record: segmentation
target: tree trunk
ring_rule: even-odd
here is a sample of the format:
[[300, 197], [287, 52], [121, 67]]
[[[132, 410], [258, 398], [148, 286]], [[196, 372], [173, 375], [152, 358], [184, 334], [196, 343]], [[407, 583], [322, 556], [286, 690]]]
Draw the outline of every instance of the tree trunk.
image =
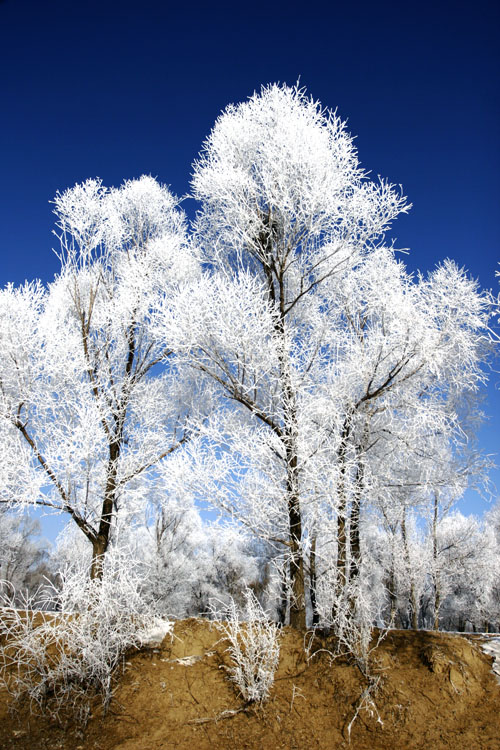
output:
[[360, 496], [358, 491], [356, 491], [351, 508], [350, 525], [350, 550], [351, 556], [349, 574], [350, 583], [354, 581], [359, 577], [361, 561], [360, 532], [359, 526], [360, 516]]
[[286, 473], [286, 489], [289, 535], [289, 571], [291, 587], [290, 616], [290, 626], [299, 629], [306, 629], [306, 618], [304, 568], [302, 541], [302, 523], [300, 506], [297, 445], [297, 421], [295, 401], [295, 395], [292, 389], [289, 376], [284, 374], [284, 388], [286, 411], [284, 437]]
[[336, 573], [335, 596], [332, 614], [332, 620], [335, 620], [339, 611], [339, 607], [347, 582], [347, 544], [346, 521], [347, 508], [346, 485], [346, 460], [347, 448], [351, 427], [350, 415], [347, 415], [344, 420], [340, 445], [338, 451], [338, 457], [340, 469], [340, 474], [337, 515], [337, 552]]
[[120, 457], [121, 444], [119, 440], [113, 440], [109, 446], [109, 457], [107, 469], [107, 477], [104, 498], [101, 513], [99, 528], [96, 538], [92, 542], [93, 548], [93, 552], [90, 576], [91, 580], [102, 580], [104, 571], [104, 559], [109, 546], [116, 490], [116, 480], [119, 455]]
[[395, 581], [394, 560], [392, 563], [387, 587], [388, 589], [390, 604], [390, 616], [389, 625], [392, 626], [396, 623], [397, 603], [397, 595], [395, 589]]
[[433, 579], [435, 593], [434, 602], [434, 607], [433, 626], [434, 630], [439, 630], [439, 616], [441, 601], [441, 592], [440, 579], [438, 567], [437, 525], [438, 523], [438, 495], [436, 491], [434, 498], [433, 531], [432, 530], [433, 540]]
[[354, 491], [350, 519], [350, 561], [349, 579], [351, 582], [356, 580], [360, 576], [361, 560], [360, 527], [360, 518], [361, 506], [364, 484], [364, 464], [363, 459], [364, 447], [367, 443], [368, 439], [368, 420], [366, 420], [364, 427], [361, 444], [356, 447], [356, 471]]
[[289, 525], [290, 535], [290, 576], [291, 582], [290, 625], [298, 629], [305, 629], [306, 623], [305, 591], [304, 580], [304, 569], [302, 547], [302, 529], [298, 493], [296, 492], [294, 479], [297, 465], [297, 457], [295, 453], [287, 463], [290, 468], [290, 474], [287, 483]]
[[290, 614], [290, 626], [305, 630], [306, 624], [304, 569], [302, 542], [302, 524], [300, 504], [298, 455], [297, 448], [298, 425], [296, 395], [291, 372], [285, 322], [287, 306], [284, 273], [284, 268], [275, 263], [273, 257], [273, 241], [275, 229], [269, 212], [263, 219], [265, 229], [258, 239], [261, 249], [261, 261], [267, 284], [269, 302], [278, 314], [274, 324], [279, 365], [279, 377], [281, 393], [281, 404], [283, 412], [283, 425], [281, 438], [285, 451], [286, 491], [289, 537], [289, 566], [291, 589]]
[[279, 306], [280, 316], [275, 329], [278, 336], [278, 355], [280, 366], [280, 374], [284, 420], [283, 439], [285, 450], [286, 472], [286, 486], [290, 547], [290, 563], [289, 567], [291, 584], [290, 619], [290, 626], [299, 629], [306, 629], [306, 616], [304, 570], [302, 542], [302, 523], [300, 506], [299, 485], [298, 450], [297, 444], [298, 426], [296, 395], [293, 385], [287, 348], [285, 325], [285, 293], [283, 279], [279, 278]]
[[340, 502], [337, 511], [337, 557], [336, 568], [335, 597], [332, 614], [332, 619], [335, 620], [338, 614], [340, 604], [347, 582], [347, 546], [346, 523], [345, 517], [346, 509], [345, 497], [343, 493], [339, 496]]
[[407, 536], [406, 523], [406, 508], [403, 508], [403, 514], [401, 523], [402, 537], [406, 560], [409, 572], [410, 584], [410, 616], [411, 628], [418, 631], [418, 608], [417, 603], [415, 582], [411, 570], [411, 563]]
[[[363, 488], [363, 477], [364, 473], [361, 455], [361, 451], [358, 447], [357, 452], [358, 453], [354, 493], [351, 508], [349, 531], [350, 564], [349, 573], [349, 582], [353, 583], [359, 578], [361, 565], [360, 522], [360, 514], [361, 500]], [[350, 605], [353, 613], [356, 607], [354, 592], [351, 595]]]
[[395, 627], [397, 619], [397, 597], [396, 584], [395, 561], [395, 551], [397, 527], [387, 522], [387, 528], [390, 535], [390, 565], [388, 573], [387, 585], [387, 589], [389, 597], [390, 610], [389, 615], [389, 627]]
[[283, 577], [281, 582], [278, 605], [277, 610], [277, 615], [278, 623], [282, 625], [286, 625], [286, 620], [288, 605], [288, 577], [287, 564], [286, 562], [283, 571]]
[[92, 543], [92, 560], [90, 572], [90, 576], [91, 580], [95, 580], [102, 581], [104, 570], [104, 562], [106, 551], [107, 553], [108, 541], [102, 537], [97, 537]]
[[317, 540], [315, 534], [311, 541], [311, 546], [309, 568], [310, 576], [310, 596], [312, 612], [312, 626], [314, 627], [319, 624], [319, 613], [317, 607], [316, 587], [317, 583], [316, 558], [316, 546]]

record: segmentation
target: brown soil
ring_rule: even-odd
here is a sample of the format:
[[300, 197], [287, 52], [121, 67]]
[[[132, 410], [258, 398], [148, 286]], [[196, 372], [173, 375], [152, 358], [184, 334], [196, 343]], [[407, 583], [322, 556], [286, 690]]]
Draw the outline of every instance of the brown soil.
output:
[[303, 635], [287, 628], [282, 632], [280, 665], [270, 698], [263, 706], [245, 708], [223, 668], [229, 660], [219, 633], [205, 620], [192, 619], [176, 623], [173, 642], [167, 636], [161, 648], [129, 655], [108, 715], [102, 718], [98, 705], [85, 731], [69, 723], [64, 727], [46, 717], [31, 717], [27, 708], [13, 717], [8, 711], [6, 693], [0, 695], [0, 750], [256, 750], [333, 750], [350, 747], [354, 750], [500, 750], [500, 687], [491, 672], [491, 659], [481, 652], [478, 638], [426, 632], [390, 631], [374, 652], [373, 675], [381, 677], [371, 705], [361, 708], [352, 726], [349, 742], [348, 728], [368, 683], [356, 666], [340, 659], [332, 662], [327, 652], [328, 641], [316, 641], [315, 648], [326, 649], [305, 661]]

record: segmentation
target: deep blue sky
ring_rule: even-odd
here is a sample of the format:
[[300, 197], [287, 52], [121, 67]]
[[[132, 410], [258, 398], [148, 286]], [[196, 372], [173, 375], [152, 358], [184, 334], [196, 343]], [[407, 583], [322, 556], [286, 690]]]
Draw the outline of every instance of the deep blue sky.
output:
[[[498, 3], [479, 0], [473, 3], [383, 2], [229, 3], [174, 5], [150, 1], [0, 0], [1, 117], [0, 122], [0, 284], [38, 277], [48, 281], [57, 270], [50, 201], [56, 192], [94, 175], [111, 184], [149, 172], [180, 194], [187, 192], [191, 164], [218, 114], [228, 103], [243, 100], [262, 84], [278, 81], [294, 84], [298, 77], [312, 95], [347, 118], [364, 167], [402, 185], [414, 208], [394, 225], [398, 246], [410, 248], [409, 268], [426, 270], [445, 257], [453, 257], [487, 288], [498, 286], [494, 277], [498, 259], [500, 150], [498, 145], [499, 117], [500, 28]], [[495, 451], [500, 444], [500, 399], [492, 387], [486, 408], [492, 418], [480, 437], [486, 450]]]

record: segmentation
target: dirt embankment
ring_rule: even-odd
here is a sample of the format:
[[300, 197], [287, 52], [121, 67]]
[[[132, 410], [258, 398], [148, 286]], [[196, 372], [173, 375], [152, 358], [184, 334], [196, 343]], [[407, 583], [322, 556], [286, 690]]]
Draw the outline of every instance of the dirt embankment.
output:
[[[317, 641], [314, 648], [325, 649], [306, 660], [303, 635], [285, 628], [282, 634], [280, 664], [269, 701], [262, 706], [245, 709], [223, 667], [229, 660], [219, 633], [206, 620], [193, 619], [176, 623], [174, 640], [167, 637], [160, 649], [135, 653], [128, 656], [124, 673], [119, 679], [110, 712], [103, 719], [98, 706], [84, 732], [69, 723], [64, 727], [47, 717], [35, 718], [26, 710], [16, 717], [8, 714], [6, 694], [0, 695], [0, 746], [1, 750], [264, 750], [348, 750], [457, 750], [500, 750], [500, 687], [491, 671], [491, 659], [482, 652], [479, 638], [424, 632], [390, 631], [373, 654], [373, 674], [380, 678], [376, 692], [359, 705], [368, 683], [356, 666], [345, 661], [332, 661], [327, 653], [328, 641]], [[358, 714], [349, 732], [348, 728], [358, 708]]]

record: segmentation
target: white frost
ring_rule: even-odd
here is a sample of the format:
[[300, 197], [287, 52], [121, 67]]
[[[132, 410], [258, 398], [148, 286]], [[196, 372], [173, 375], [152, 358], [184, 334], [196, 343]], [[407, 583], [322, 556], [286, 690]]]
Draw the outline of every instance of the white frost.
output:
[[493, 661], [492, 670], [496, 676], [498, 682], [500, 683], [500, 638], [496, 637], [490, 639], [486, 642], [482, 644], [482, 650], [488, 655], [493, 657]]

